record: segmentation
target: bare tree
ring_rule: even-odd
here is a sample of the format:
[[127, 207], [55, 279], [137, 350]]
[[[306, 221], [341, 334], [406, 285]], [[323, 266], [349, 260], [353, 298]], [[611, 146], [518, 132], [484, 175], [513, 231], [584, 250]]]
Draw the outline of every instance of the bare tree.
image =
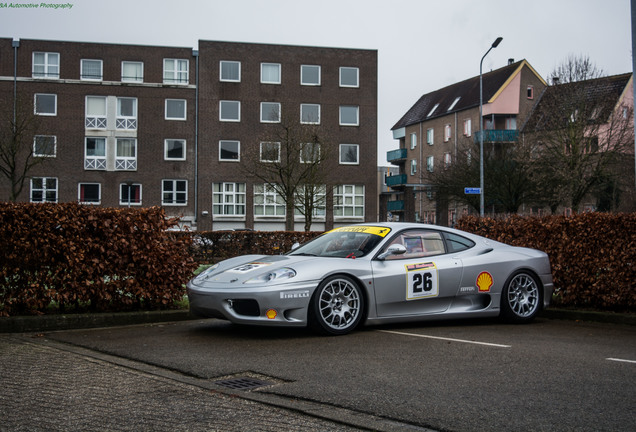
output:
[[552, 85], [571, 83], [584, 81], [599, 78], [603, 76], [603, 71], [592, 62], [588, 56], [582, 55], [578, 56], [571, 54], [561, 64], [557, 65], [552, 72], [549, 80]]
[[285, 230], [294, 231], [294, 218], [296, 210], [305, 218], [304, 231], [310, 231], [314, 215], [318, 209], [325, 207], [328, 174], [332, 165], [333, 154], [331, 142], [323, 129], [318, 124], [307, 124], [281, 117], [280, 122], [270, 125], [268, 132], [261, 136], [258, 151], [249, 153], [243, 166], [246, 175], [261, 181], [267, 187], [273, 189], [285, 204], [286, 214]]
[[33, 148], [38, 145], [43, 153], [47, 153], [50, 149], [43, 148], [50, 145], [45, 140], [39, 143], [35, 139], [39, 125], [39, 118], [34, 114], [32, 103], [25, 102], [25, 98], [18, 97], [15, 101], [12, 96], [2, 98], [0, 105], [0, 173], [9, 181], [9, 201], [15, 202], [22, 191], [34, 167], [47, 161], [47, 157], [35, 157]]

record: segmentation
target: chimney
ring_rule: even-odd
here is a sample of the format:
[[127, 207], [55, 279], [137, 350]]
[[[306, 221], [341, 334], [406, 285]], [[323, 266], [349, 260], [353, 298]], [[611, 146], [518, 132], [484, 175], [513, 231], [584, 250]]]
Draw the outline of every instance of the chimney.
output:
[[509, 58], [508, 61], [508, 65], [512, 65], [514, 62], [514, 58]]

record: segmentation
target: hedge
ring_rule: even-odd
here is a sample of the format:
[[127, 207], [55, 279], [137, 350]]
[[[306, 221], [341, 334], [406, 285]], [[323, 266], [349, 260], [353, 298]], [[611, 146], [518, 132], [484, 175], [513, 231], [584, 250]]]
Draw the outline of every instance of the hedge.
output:
[[176, 225], [176, 220], [168, 220], [161, 208], [129, 209], [101, 208], [72, 203], [56, 204], [30, 204], [0, 203], [0, 316], [24, 314], [40, 314], [52, 309], [62, 312], [71, 310], [112, 311], [170, 308], [185, 295], [184, 285], [197, 265], [189, 252], [191, 238], [179, 236], [168, 230]]
[[512, 216], [504, 219], [482, 218], [471, 215], [458, 220], [457, 228], [512, 245], [530, 247], [545, 251], [550, 258], [555, 289], [555, 294], [553, 304], [557, 306], [625, 312], [636, 312], [636, 214], [583, 213], [568, 217], [563, 216], [531, 217]]

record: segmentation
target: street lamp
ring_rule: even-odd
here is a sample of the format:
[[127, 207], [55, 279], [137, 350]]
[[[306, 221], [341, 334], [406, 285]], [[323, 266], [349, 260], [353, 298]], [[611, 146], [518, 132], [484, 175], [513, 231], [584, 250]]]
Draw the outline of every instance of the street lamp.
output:
[[492, 49], [497, 47], [503, 39], [502, 37], [498, 37], [492, 44], [491, 46], [481, 59], [480, 64], [480, 106], [479, 110], [480, 138], [480, 217], [484, 217], [484, 174], [483, 137], [483, 91], [482, 68], [484, 58], [485, 58]]

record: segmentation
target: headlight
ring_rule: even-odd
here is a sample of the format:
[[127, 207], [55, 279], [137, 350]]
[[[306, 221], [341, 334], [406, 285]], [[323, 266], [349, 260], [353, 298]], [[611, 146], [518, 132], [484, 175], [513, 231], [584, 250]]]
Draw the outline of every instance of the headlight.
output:
[[279, 268], [262, 274], [253, 278], [246, 280], [245, 283], [266, 283], [274, 281], [279, 281], [292, 278], [292, 277], [296, 276], [296, 272], [290, 268]]

